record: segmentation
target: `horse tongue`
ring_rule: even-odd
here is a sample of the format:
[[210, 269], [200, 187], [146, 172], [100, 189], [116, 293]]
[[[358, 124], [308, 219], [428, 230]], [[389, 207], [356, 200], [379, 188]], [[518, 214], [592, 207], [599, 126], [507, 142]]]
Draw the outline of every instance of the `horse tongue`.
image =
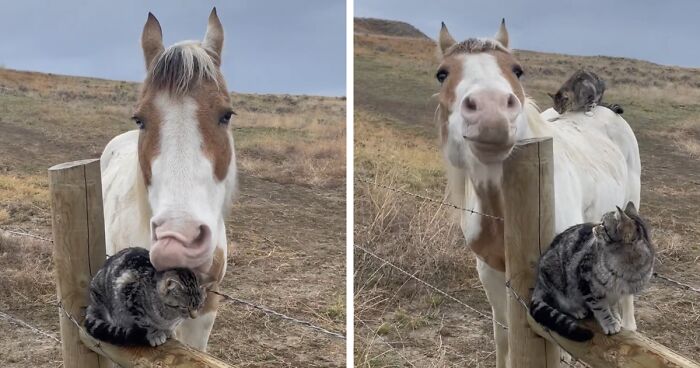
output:
[[186, 254], [180, 250], [185, 247], [181, 242], [174, 238], [168, 237], [156, 241], [152, 246], [149, 254], [151, 262], [156, 270], [159, 271], [180, 267], [186, 267], [187, 261]]
[[161, 271], [174, 268], [187, 268], [197, 272], [207, 272], [211, 267], [213, 259], [209, 254], [210, 252], [204, 247], [187, 247], [180, 240], [170, 237], [166, 237], [156, 241], [151, 247], [149, 253], [151, 262], [156, 270]]

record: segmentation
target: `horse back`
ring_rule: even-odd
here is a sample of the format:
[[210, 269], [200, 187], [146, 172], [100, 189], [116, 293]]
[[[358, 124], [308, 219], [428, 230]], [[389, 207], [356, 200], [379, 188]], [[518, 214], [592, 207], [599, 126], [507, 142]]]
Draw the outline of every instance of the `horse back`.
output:
[[[624, 206], [627, 201], [632, 201], [639, 209], [641, 166], [637, 141], [629, 124], [619, 115], [604, 107], [599, 106], [592, 110], [593, 114], [589, 116], [581, 112], [567, 113], [552, 122], [548, 122], [554, 138], [556, 223], [557, 233], [580, 222], [599, 221], [602, 215], [618, 206]], [[553, 114], [548, 110], [542, 113], [543, 118]]]

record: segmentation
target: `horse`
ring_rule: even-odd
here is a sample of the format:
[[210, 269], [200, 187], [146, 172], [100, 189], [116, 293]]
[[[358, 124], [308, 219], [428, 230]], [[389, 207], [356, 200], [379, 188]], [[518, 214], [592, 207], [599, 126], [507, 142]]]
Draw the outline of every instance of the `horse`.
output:
[[[631, 128], [621, 116], [604, 107], [595, 107], [590, 117], [581, 112], [566, 113], [560, 116], [551, 108], [541, 113], [534, 101], [526, 95], [520, 79], [524, 71], [509, 47], [509, 38], [504, 19], [493, 38], [471, 38], [457, 43], [443, 23], [436, 43], [440, 61], [436, 76], [440, 84], [435, 118], [440, 134], [440, 143], [446, 164], [448, 194], [454, 205], [501, 218], [505, 215], [502, 183], [504, 162], [511, 153], [517, 140], [548, 136], [553, 138], [555, 205], [555, 229], [558, 233], [575, 224], [599, 221], [603, 213], [631, 201], [639, 208], [641, 166], [637, 141]], [[503, 222], [462, 210], [460, 217], [460, 226], [467, 243], [476, 256], [478, 274], [493, 312], [497, 368], [505, 367], [508, 356], [507, 332], [502, 326], [507, 326], [504, 236]], [[636, 331], [632, 296], [627, 296], [619, 302], [623, 328]]]
[[[193, 270], [213, 284], [212, 289], [217, 290], [226, 270], [227, 244], [225, 221], [236, 186], [236, 165], [233, 139], [229, 126], [233, 111], [225, 81], [220, 69], [224, 32], [215, 7], [211, 12], [203, 41], [184, 41], [165, 48], [160, 24], [154, 15], [150, 13], [143, 29], [141, 40], [147, 73], [132, 117], [137, 128], [117, 136], [108, 143], [101, 156], [101, 169], [107, 254], [111, 255], [126, 247], [137, 246], [149, 249], [150, 261], [157, 270], [181, 267]], [[176, 330], [175, 337], [183, 343], [200, 350], [205, 350], [217, 312], [218, 298], [210, 293], [197, 317], [183, 322]]]

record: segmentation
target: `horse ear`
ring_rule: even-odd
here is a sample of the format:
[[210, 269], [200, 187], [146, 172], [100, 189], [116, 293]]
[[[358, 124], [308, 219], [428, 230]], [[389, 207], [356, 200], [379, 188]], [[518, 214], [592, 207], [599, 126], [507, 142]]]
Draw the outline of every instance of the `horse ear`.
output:
[[222, 25], [218, 17], [215, 6], [212, 10], [208, 20], [207, 30], [203, 40], [202, 45], [204, 48], [214, 52], [217, 57], [217, 64], [220, 62], [222, 49], [223, 49], [224, 33]]
[[453, 37], [450, 34], [444, 22], [442, 22], [441, 29], [439, 35], [439, 48], [443, 56], [447, 49], [457, 43]]
[[506, 30], [505, 20], [503, 17], [501, 22], [500, 27], [494, 38], [499, 42], [506, 48], [510, 47], [509, 46], [509, 38], [507, 28]]
[[142, 32], [141, 42], [146, 64], [146, 67], [149, 71], [154, 61], [164, 50], [162, 34], [162, 30], [159, 22], [153, 14], [149, 12], [147, 21]]

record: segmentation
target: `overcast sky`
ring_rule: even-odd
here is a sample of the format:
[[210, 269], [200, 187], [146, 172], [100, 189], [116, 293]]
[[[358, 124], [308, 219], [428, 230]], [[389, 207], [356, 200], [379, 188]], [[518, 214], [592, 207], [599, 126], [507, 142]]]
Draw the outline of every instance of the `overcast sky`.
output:
[[596, 55], [621, 56], [646, 60], [662, 64], [692, 67], [700, 67], [700, 1], [692, 0], [585, 0], [538, 0], [534, 1], [514, 0], [494, 0], [486, 1], [464, 0], [355, 0], [355, 16], [381, 18], [405, 21], [415, 26], [432, 38], [436, 38], [441, 21], [445, 21], [452, 35], [459, 40], [474, 36], [491, 36], [496, 32], [501, 18], [505, 16], [512, 48], [580, 55]]
[[123, 0], [116, 1], [66, 0], [57, 1], [35, 0], [0, 0], [0, 65], [9, 68], [134, 81], [141, 81], [145, 75], [140, 36], [149, 11], [153, 12], [163, 27], [165, 45], [188, 39], [202, 39], [206, 30], [207, 18], [214, 4], [225, 29], [223, 69], [229, 88], [237, 92], [306, 94], [345, 96], [345, 28], [346, 16], [344, 0], [231, 0], [227, 1]]

